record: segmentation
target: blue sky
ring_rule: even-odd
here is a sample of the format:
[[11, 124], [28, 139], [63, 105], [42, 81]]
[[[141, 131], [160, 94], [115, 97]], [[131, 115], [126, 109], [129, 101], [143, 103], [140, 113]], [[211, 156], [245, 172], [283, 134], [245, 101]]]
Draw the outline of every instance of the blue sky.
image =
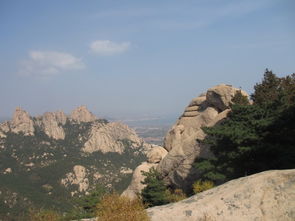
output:
[[282, 76], [295, 72], [295, 14], [295, 2], [291, 0], [175, 0], [124, 1], [100, 0], [79, 1], [75, 0], [62, 1], [52, 0], [48, 1], [32, 0], [0, 0], [0, 117], [11, 116], [16, 106], [21, 106], [33, 115], [41, 114], [46, 111], [62, 110], [69, 112], [78, 105], [87, 105], [90, 110], [101, 116], [121, 117], [128, 116], [178, 116], [191, 99], [207, 89], [220, 83], [232, 84], [251, 93], [255, 83], [260, 81], [265, 68], [272, 69], [277, 75]]

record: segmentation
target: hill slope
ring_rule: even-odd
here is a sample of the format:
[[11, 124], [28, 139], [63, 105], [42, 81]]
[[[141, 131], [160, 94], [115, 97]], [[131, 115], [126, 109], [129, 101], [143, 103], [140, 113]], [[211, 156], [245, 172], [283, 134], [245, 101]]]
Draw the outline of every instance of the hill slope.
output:
[[127, 187], [132, 175], [132, 171], [145, 159], [145, 150], [152, 147], [141, 140], [133, 130], [123, 124], [116, 122], [110, 123], [103, 119], [98, 119], [83, 106], [74, 110], [70, 116], [66, 116], [63, 112], [46, 113], [42, 116], [32, 117], [24, 110], [17, 108], [11, 121], [5, 122], [0, 125], [0, 218], [11, 216], [33, 206], [49, 208], [57, 208], [65, 212], [71, 207], [70, 202], [73, 197], [86, 194], [98, 184], [104, 186], [115, 189], [120, 192]]

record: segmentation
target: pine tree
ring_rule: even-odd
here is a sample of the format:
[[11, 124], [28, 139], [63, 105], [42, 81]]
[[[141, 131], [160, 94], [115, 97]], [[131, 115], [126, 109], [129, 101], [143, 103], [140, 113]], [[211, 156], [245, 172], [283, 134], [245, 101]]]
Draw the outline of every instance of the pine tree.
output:
[[165, 204], [169, 203], [168, 199], [167, 198], [166, 189], [167, 189], [163, 181], [160, 176], [160, 174], [156, 169], [152, 168], [147, 172], [142, 172], [144, 176], [146, 176], [143, 182], [141, 182], [147, 186], [142, 190], [141, 194], [143, 202], [149, 206], [156, 206]]

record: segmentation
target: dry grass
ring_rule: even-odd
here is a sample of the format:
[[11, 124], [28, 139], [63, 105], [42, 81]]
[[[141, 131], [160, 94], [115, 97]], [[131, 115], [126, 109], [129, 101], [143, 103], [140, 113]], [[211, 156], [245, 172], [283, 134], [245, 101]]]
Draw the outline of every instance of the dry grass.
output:
[[32, 221], [58, 221], [62, 220], [61, 214], [60, 216], [57, 212], [51, 210], [37, 209], [30, 209], [29, 212], [29, 220]]
[[130, 199], [126, 197], [122, 197], [118, 194], [116, 193], [112, 193], [114, 194], [108, 194], [103, 197], [101, 201], [97, 206], [97, 216], [98, 216], [97, 220], [100, 221], [149, 221], [149, 217], [148, 217], [143, 204], [139, 199], [133, 200]]
[[193, 190], [195, 194], [198, 193], [205, 191], [214, 187], [214, 183], [211, 181], [203, 181], [200, 180], [196, 181], [193, 185]]
[[176, 189], [172, 192], [171, 190], [167, 190], [166, 192], [167, 198], [169, 202], [177, 202], [187, 198], [187, 197], [184, 192], [180, 189]]

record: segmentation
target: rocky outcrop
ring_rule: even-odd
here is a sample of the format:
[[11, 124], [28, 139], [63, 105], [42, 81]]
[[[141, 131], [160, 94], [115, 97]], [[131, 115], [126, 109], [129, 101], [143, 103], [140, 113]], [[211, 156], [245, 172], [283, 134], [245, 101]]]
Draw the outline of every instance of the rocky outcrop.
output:
[[106, 124], [102, 124], [95, 121], [92, 126], [89, 139], [84, 145], [82, 151], [89, 153], [95, 152], [96, 151], [100, 151], [104, 153], [111, 152], [123, 153], [125, 148], [124, 141], [131, 142], [131, 148], [137, 148], [141, 146], [143, 142], [137, 135], [134, 130], [123, 124], [119, 122], [114, 122]]
[[147, 155], [147, 162], [150, 163], [158, 163], [165, 157], [168, 152], [163, 147], [155, 145], [152, 145], [151, 149], [148, 151], [146, 155]]
[[44, 132], [50, 137], [57, 140], [58, 139], [64, 139], [65, 137], [65, 133], [62, 127], [58, 125], [64, 125], [66, 121], [66, 117], [64, 113], [62, 112], [46, 112], [42, 117], [42, 124]]
[[[73, 168], [73, 172], [67, 173], [65, 179], [64, 177], [61, 181], [61, 184], [67, 187], [70, 185], [78, 185], [78, 191], [81, 192], [86, 192], [89, 186], [89, 181], [87, 177], [87, 172], [85, 167], [80, 165], [75, 165]], [[74, 192], [71, 194], [74, 195]]]
[[145, 178], [142, 173], [142, 171], [147, 172], [153, 167], [155, 168], [158, 164], [154, 163], [153, 163], [144, 162], [136, 168], [133, 173], [132, 180], [130, 184], [126, 190], [120, 195], [125, 196], [126, 196], [130, 198], [131, 199], [135, 199], [141, 191], [145, 186], [145, 185], [141, 183], [144, 179]]
[[152, 147], [147, 153], [147, 162], [144, 162], [136, 168], [133, 174], [131, 183], [130, 184], [126, 190], [122, 193], [122, 196], [126, 196], [132, 199], [136, 198], [145, 186], [142, 182], [144, 180], [145, 176], [143, 176], [142, 171], [147, 172], [152, 168], [156, 168], [159, 162], [166, 156], [167, 152], [163, 147], [152, 145]]
[[24, 133], [24, 135], [34, 135], [34, 129], [33, 122], [29, 114], [25, 111], [18, 107], [19, 108], [16, 108], [15, 112], [14, 112], [12, 121], [10, 123], [10, 128], [13, 133]]
[[78, 123], [83, 122], [91, 122], [97, 119], [96, 116], [89, 111], [86, 106], [80, 106], [78, 107], [72, 111], [71, 116], [70, 114], [70, 118], [78, 122]]
[[[201, 128], [204, 127], [212, 126], [226, 117], [229, 111], [231, 101], [237, 91], [240, 90], [229, 85], [222, 84], [209, 89], [207, 92], [197, 97], [192, 100], [182, 115], [172, 128], [168, 132], [164, 140], [164, 147], [168, 152], [167, 156], [161, 161], [157, 169], [163, 176], [168, 184], [175, 186], [177, 188], [181, 188], [185, 190], [190, 190], [192, 184], [199, 176], [198, 172], [191, 166], [197, 157], [201, 157], [205, 158], [211, 155], [208, 147], [200, 145], [198, 141], [204, 139], [205, 135]], [[241, 92], [247, 96], [246, 92]]]
[[150, 208], [147, 211], [152, 221], [191, 221], [189, 220], [200, 221], [206, 220], [215, 221], [248, 221], [252, 220], [283, 221], [291, 221], [295, 220], [295, 170], [277, 170], [273, 171], [268, 171], [234, 180], [217, 187], [191, 197], [176, 203]]

